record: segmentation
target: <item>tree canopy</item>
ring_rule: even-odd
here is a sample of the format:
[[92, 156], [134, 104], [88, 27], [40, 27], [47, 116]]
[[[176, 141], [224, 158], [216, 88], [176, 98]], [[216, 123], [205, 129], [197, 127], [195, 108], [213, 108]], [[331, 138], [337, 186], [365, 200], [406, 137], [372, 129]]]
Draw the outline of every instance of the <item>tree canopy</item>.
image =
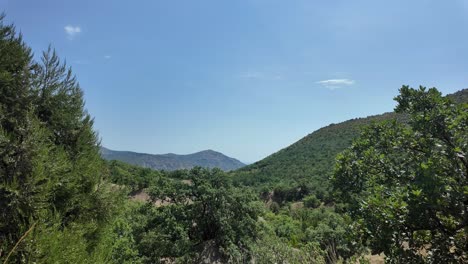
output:
[[467, 104], [456, 104], [441, 95], [435, 88], [427, 89], [423, 87], [413, 89], [404, 85], [400, 90], [400, 95], [395, 98], [398, 103], [395, 111], [410, 114], [410, 120], [407, 125], [392, 121], [374, 124], [366, 129], [351, 147], [338, 156], [333, 181], [334, 188], [343, 200], [350, 204], [349, 211], [361, 231], [362, 238], [368, 241], [370, 247], [376, 252], [384, 252], [391, 262], [401, 262], [458, 263], [467, 261], [468, 235], [467, 231], [468, 213], [468, 187], [467, 183], [468, 165], [468, 111]]
[[[70, 69], [60, 61], [56, 53], [51, 48], [43, 54], [40, 63], [33, 60], [31, 51], [16, 32], [14, 26], [4, 24], [1, 16], [0, 21], [0, 223], [0, 259], [13, 262], [24, 261], [56, 262], [51, 251], [60, 247], [62, 256], [70, 261], [96, 260], [104, 256], [98, 254], [102, 231], [112, 214], [113, 205], [108, 187], [103, 181], [105, 176], [103, 163], [99, 155], [98, 139], [92, 128], [94, 122], [84, 109], [83, 94]], [[72, 245], [64, 248], [67, 243]]]

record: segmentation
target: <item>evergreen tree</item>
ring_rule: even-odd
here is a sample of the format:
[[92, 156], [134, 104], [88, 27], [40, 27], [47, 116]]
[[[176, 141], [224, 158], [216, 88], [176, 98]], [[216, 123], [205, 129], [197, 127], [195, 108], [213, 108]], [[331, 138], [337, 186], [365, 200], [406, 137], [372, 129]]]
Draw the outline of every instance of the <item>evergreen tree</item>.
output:
[[97, 259], [104, 260], [110, 251], [105, 249], [99, 252], [103, 236], [116, 206], [112, 201], [115, 197], [103, 179], [106, 167], [100, 156], [97, 136], [93, 130], [93, 121], [84, 109], [83, 93], [71, 71], [65, 64], [61, 63], [56, 53], [50, 48], [43, 55], [40, 63], [33, 61], [31, 52], [13, 26], [3, 24], [3, 15], [0, 19], [0, 223], [0, 260], [28, 262], [92, 262]]
[[43, 151], [45, 142], [44, 131], [40, 131], [38, 122], [32, 113], [32, 108], [30, 92], [30, 85], [32, 81], [33, 65], [31, 51], [24, 43], [21, 37], [16, 34], [14, 26], [3, 24], [3, 14], [0, 18], [0, 158], [0, 252], [0, 256], [4, 257], [14, 244], [29, 227], [34, 219], [37, 219], [36, 200], [43, 200], [37, 198], [41, 192], [36, 187], [43, 185], [40, 179], [33, 177], [33, 173], [35, 165], [33, 158]]

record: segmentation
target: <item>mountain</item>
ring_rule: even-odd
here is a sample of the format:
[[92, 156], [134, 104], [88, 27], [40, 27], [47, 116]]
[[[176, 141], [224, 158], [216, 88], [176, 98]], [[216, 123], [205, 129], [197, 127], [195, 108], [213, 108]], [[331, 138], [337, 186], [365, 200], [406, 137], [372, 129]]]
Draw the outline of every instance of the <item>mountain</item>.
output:
[[[379, 115], [349, 120], [338, 124], [332, 124], [322, 128], [306, 136], [297, 142], [253, 164], [244, 167], [232, 173], [237, 177], [237, 180], [246, 185], [255, 186], [267, 184], [269, 185], [287, 182], [294, 182], [298, 183], [303, 182], [324, 188], [328, 185], [328, 180], [333, 171], [336, 155], [351, 146], [353, 139], [359, 136], [362, 127], [370, 124], [375, 121], [380, 121], [392, 119], [396, 119], [401, 122], [407, 122], [407, 116], [391, 112]], [[468, 89], [464, 89], [453, 94], [447, 96], [457, 103], [468, 103]]]
[[127, 151], [116, 151], [101, 147], [101, 156], [107, 160], [119, 160], [131, 164], [158, 170], [164, 170], [171, 171], [179, 169], [189, 169], [197, 166], [209, 168], [219, 168], [225, 171], [236, 170], [246, 165], [236, 159], [224, 155], [224, 154], [211, 150], [207, 150], [187, 155], [167, 154], [160, 154], [160, 155], [140, 153]]

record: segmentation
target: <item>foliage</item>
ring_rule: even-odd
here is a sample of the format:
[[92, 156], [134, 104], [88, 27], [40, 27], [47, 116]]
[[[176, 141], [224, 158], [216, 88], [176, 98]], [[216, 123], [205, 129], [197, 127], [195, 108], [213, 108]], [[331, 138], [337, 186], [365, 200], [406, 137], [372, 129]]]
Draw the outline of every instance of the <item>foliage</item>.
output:
[[241, 186], [254, 186], [258, 191], [269, 192], [273, 191], [273, 200], [279, 203], [302, 200], [306, 196], [310, 194], [315, 195], [318, 199], [326, 204], [334, 202], [334, 198], [330, 191], [330, 186], [329, 179], [332, 175], [336, 155], [351, 146], [353, 139], [358, 137], [361, 129], [375, 121], [383, 120], [396, 119], [401, 122], [405, 122], [407, 118], [404, 114], [386, 113], [385, 114], [363, 118], [352, 119], [338, 124], [332, 124], [316, 131], [308, 135], [297, 142], [275, 153], [260, 161], [242, 168], [231, 173], [234, 180], [234, 184]]
[[210, 170], [199, 168], [195, 168], [182, 174], [186, 175], [184, 181], [172, 178], [162, 177], [148, 189], [153, 201], [163, 205], [156, 207], [150, 203], [140, 207], [138, 214], [145, 216], [143, 222], [137, 222], [138, 228], [135, 228], [134, 237], [140, 253], [144, 256], [144, 263], [156, 263], [163, 259], [176, 259], [195, 263], [207, 257], [207, 251], [225, 261], [243, 258], [248, 255], [249, 247], [257, 235], [257, 220], [262, 209], [255, 195], [251, 192], [233, 187], [225, 173], [217, 169]]
[[[243, 263], [332, 263], [352, 261], [360, 257], [367, 245], [375, 252], [384, 252], [390, 263], [446, 263], [467, 262], [467, 242], [468, 107], [466, 103], [468, 90], [461, 91], [450, 96], [457, 104], [442, 96], [436, 89], [412, 89], [406, 86], [401, 87], [396, 112], [362, 119], [356, 119], [323, 128], [263, 160], [234, 172], [226, 173], [218, 169], [195, 169], [166, 172], [133, 166], [117, 161], [104, 162], [91, 116], [84, 109], [83, 93], [72, 72], [50, 47], [36, 62], [30, 50], [12, 25], [4, 25], [2, 16], [0, 22], [0, 261], [15, 263], [161, 263], [168, 262], [191, 263], [214, 262]], [[151, 199], [145, 202], [136, 202], [128, 198], [136, 191], [150, 195]], [[330, 178], [336, 154], [347, 148], [338, 158], [331, 183], [335, 193], [330, 192]], [[358, 139], [351, 143], [359, 134], [360, 128], [373, 121], [390, 120], [367, 127]], [[200, 159], [206, 162], [206, 157], [220, 156], [212, 151], [204, 151]]]
[[458, 104], [463, 104], [468, 102], [468, 89], [463, 89], [461, 90], [456, 92], [452, 94], [447, 95], [447, 97], [455, 103]]
[[317, 245], [309, 244], [299, 249], [289, 246], [287, 242], [273, 234], [269, 234], [265, 232], [260, 237], [253, 246], [252, 254], [252, 258], [255, 259], [255, 263], [263, 264], [276, 263], [306, 264], [311, 263], [317, 264], [326, 263], [323, 254]]
[[323, 207], [315, 209], [311, 209], [306, 207], [298, 207], [290, 206], [290, 208], [281, 210], [279, 214], [275, 214], [269, 213], [265, 215], [265, 220], [264, 224], [270, 230], [270, 234], [274, 235], [293, 248], [303, 248], [308, 245], [314, 245], [317, 250], [313, 254], [320, 254], [329, 263], [335, 263], [340, 259], [349, 259], [354, 255], [362, 252], [363, 248], [360, 242], [355, 239], [354, 232], [351, 227], [351, 220], [349, 217], [336, 213], [332, 207]]
[[118, 185], [125, 186], [129, 187], [131, 191], [136, 191], [141, 190], [150, 186], [154, 185], [158, 178], [163, 176], [163, 172], [153, 170], [148, 168], [144, 168], [136, 166], [130, 165], [120, 161], [113, 160], [107, 162], [111, 182]]
[[359, 139], [355, 141], [351, 147], [339, 156], [333, 182], [335, 188], [343, 200], [350, 203], [350, 213], [362, 231], [361, 235], [375, 252], [384, 252], [391, 262], [405, 262], [454, 263], [467, 261], [468, 236], [467, 231], [467, 185], [468, 163], [466, 155], [468, 151], [468, 111], [467, 104], [456, 105], [450, 99], [442, 97], [435, 88], [427, 89], [421, 87], [416, 90], [403, 85], [396, 100], [398, 104], [395, 111], [408, 113], [411, 118], [408, 125], [391, 122], [375, 124], [364, 131]]
[[[83, 94], [71, 71], [59, 59], [55, 52], [51, 49], [43, 53], [41, 62], [34, 61], [30, 50], [12, 25], [3, 25], [3, 16], [0, 20], [0, 223], [0, 260], [6, 260], [7, 253], [12, 253], [8, 261], [15, 262], [61, 262], [66, 261], [59, 256], [66, 256], [73, 262], [98, 262], [103, 259], [105, 252], [98, 252], [103, 230], [113, 215], [115, 193], [109, 191], [104, 181], [104, 164], [100, 158], [97, 137], [92, 129], [93, 121], [84, 109]], [[27, 230], [32, 230], [26, 239], [20, 240]], [[13, 247], [18, 242], [18, 247]]]
[[360, 129], [374, 121], [398, 118], [400, 120], [404, 120], [403, 116], [392, 113], [386, 113], [386, 114], [364, 118], [353, 119], [342, 123], [329, 125], [314, 132], [308, 135], [297, 142], [258, 162], [240, 169], [235, 172], [236, 176], [242, 178], [241, 181], [248, 185], [256, 185], [260, 183], [272, 182], [289, 179], [296, 181], [303, 179], [310, 181], [317, 181], [326, 179], [333, 169], [334, 159], [336, 155], [351, 145], [353, 139], [359, 136]]
[[303, 201], [305, 206], [309, 208], [315, 208], [319, 207], [321, 203], [319, 199], [314, 195], [310, 195], [306, 197], [305, 197]]

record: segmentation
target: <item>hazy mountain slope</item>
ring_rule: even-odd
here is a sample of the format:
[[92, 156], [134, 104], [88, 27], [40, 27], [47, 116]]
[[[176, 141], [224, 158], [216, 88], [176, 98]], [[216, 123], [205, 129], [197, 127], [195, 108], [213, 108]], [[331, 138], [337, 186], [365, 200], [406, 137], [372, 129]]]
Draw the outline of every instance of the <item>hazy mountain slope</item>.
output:
[[101, 156], [107, 160], [119, 160], [131, 164], [159, 170], [166, 170], [170, 171], [180, 169], [189, 169], [198, 166], [209, 168], [219, 168], [226, 171], [234, 170], [242, 167], [246, 165], [236, 159], [228, 157], [221, 153], [211, 150], [207, 150], [187, 155], [167, 154], [163, 154], [159, 155], [139, 153], [127, 151], [116, 151], [101, 147]]
[[468, 103], [468, 88], [466, 88], [449, 95], [447, 95], [447, 96], [457, 103]]
[[[332, 173], [336, 155], [351, 145], [353, 139], [359, 135], [361, 127], [368, 125], [375, 121], [389, 120], [395, 118], [400, 121], [407, 121], [406, 116], [392, 112], [370, 117], [353, 119], [337, 124], [332, 124], [322, 128], [306, 136], [297, 142], [273, 154], [262, 160], [233, 172], [238, 180], [248, 185], [255, 185], [278, 182], [307, 180], [310, 183], [322, 185], [328, 185], [328, 178]], [[458, 103], [468, 102], [468, 89], [465, 89], [448, 96]]]

